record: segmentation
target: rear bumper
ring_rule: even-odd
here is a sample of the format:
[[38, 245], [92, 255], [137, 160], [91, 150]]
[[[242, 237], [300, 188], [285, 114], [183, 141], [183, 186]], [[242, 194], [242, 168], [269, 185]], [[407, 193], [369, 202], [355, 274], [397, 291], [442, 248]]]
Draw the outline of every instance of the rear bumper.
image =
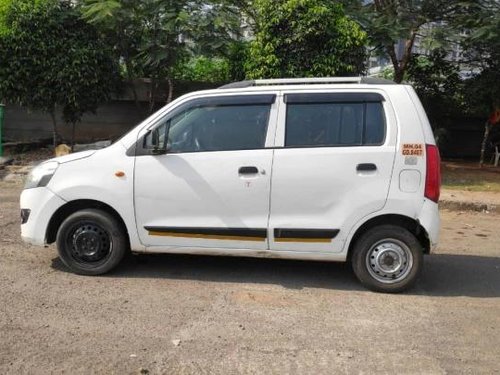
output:
[[440, 233], [440, 227], [441, 225], [438, 204], [425, 198], [421, 212], [418, 218], [419, 222], [426, 231], [428, 235], [431, 247], [431, 251], [436, 247], [439, 241]]
[[[22, 191], [20, 201], [20, 207], [24, 212], [23, 220], [25, 223], [21, 224], [21, 237], [26, 242], [35, 245], [44, 245], [46, 242], [46, 233], [49, 222], [56, 210], [66, 203], [64, 200], [45, 187], [29, 189]], [[29, 214], [26, 219], [26, 211], [29, 210]]]

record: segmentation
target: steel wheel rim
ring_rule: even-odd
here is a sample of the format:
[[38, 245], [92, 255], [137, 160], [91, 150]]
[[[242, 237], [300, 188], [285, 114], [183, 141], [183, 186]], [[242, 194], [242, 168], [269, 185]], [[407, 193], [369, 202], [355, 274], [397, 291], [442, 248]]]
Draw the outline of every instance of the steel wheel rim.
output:
[[110, 233], [98, 224], [92, 221], [83, 221], [74, 224], [68, 234], [66, 244], [70, 256], [78, 263], [83, 266], [95, 267], [104, 264], [111, 254], [113, 248]]
[[403, 242], [396, 239], [388, 238], [379, 241], [372, 246], [367, 253], [366, 258], [366, 266], [368, 271], [373, 278], [379, 282], [386, 284], [393, 284], [405, 279], [411, 271], [413, 267], [413, 256], [409, 247]]

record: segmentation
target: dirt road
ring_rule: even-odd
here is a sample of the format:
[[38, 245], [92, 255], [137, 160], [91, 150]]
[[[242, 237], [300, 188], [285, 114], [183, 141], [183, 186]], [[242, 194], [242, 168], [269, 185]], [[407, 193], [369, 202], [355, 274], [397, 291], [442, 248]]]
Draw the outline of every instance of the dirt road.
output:
[[442, 245], [434, 255], [426, 256], [425, 268], [417, 287], [406, 294], [390, 295], [372, 293], [360, 287], [347, 265], [310, 262], [164, 255], [133, 257], [112, 274], [104, 277], [84, 277], [68, 273], [59, 261], [54, 247], [38, 248], [22, 244], [19, 233], [18, 204], [20, 185], [3, 182], [0, 188], [0, 374], [41, 373], [167, 374], [240, 373], [315, 373], [437, 373], [500, 374], [500, 215], [443, 211]]

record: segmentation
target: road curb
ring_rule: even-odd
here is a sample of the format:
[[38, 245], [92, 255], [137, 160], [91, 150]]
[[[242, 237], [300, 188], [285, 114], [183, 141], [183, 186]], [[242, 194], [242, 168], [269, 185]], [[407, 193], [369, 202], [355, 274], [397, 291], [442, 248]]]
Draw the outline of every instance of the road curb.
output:
[[462, 201], [444, 200], [439, 200], [439, 208], [460, 211], [471, 211], [482, 212], [495, 213], [499, 213], [500, 211], [499, 207], [497, 205], [481, 202]]

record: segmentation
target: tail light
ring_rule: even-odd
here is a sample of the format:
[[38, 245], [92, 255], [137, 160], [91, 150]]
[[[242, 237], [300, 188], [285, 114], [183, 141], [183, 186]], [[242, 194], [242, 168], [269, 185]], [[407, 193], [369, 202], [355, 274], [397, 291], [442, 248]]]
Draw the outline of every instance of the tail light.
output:
[[441, 178], [440, 167], [440, 158], [439, 151], [436, 145], [426, 145], [426, 170], [425, 193], [425, 197], [437, 203], [439, 199], [440, 193]]

